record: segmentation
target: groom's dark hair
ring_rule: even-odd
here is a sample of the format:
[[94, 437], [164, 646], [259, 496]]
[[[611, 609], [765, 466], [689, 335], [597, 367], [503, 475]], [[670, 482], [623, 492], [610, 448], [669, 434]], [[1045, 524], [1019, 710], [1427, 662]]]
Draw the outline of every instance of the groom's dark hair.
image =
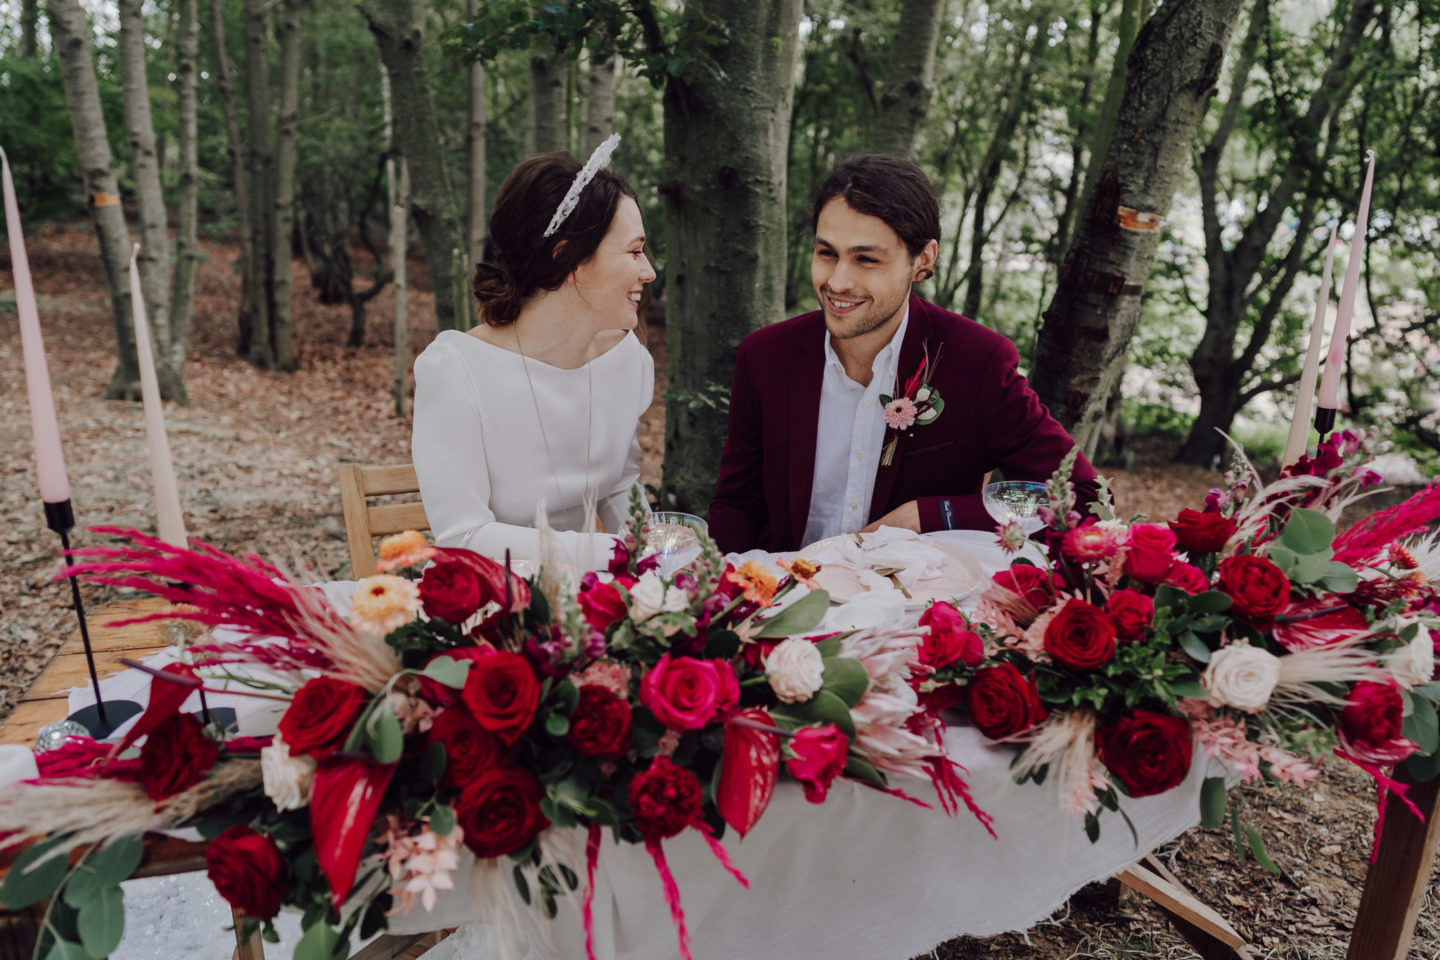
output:
[[938, 202], [930, 181], [917, 165], [903, 158], [874, 154], [855, 157], [841, 163], [820, 185], [811, 206], [812, 230], [817, 227], [820, 211], [833, 199], [841, 197], [854, 211], [879, 218], [892, 228], [905, 244], [912, 256], [918, 255], [930, 241], [941, 239]]

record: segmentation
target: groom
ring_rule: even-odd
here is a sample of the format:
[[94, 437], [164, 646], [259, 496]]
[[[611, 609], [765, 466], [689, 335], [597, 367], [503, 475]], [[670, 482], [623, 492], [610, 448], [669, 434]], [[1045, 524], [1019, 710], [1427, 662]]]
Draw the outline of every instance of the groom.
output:
[[[933, 274], [940, 234], [938, 202], [921, 169], [901, 158], [873, 155], [848, 160], [827, 177], [815, 197], [812, 281], [822, 309], [759, 329], [739, 346], [730, 402], [728, 435], [709, 515], [709, 531], [723, 551], [788, 551], [827, 537], [887, 525], [921, 531], [994, 528], [979, 493], [989, 471], [999, 467], [1007, 479], [1047, 480], [1075, 442], [1051, 416], [1017, 370], [1018, 351], [1006, 337], [912, 295], [911, 286]], [[1072, 474], [1081, 508], [1097, 494], [1094, 470], [1082, 454]]]

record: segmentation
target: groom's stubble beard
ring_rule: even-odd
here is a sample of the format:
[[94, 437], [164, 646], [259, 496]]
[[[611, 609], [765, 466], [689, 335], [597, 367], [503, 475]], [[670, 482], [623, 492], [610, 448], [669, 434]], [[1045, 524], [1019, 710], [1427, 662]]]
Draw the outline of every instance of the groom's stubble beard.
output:
[[843, 318], [832, 316], [826, 297], [827, 293], [836, 294], [835, 299], [844, 300], [844, 296], [837, 295], [842, 291], [834, 291], [827, 287], [820, 289], [820, 305], [828, 332], [836, 339], [843, 340], [853, 339], [875, 331], [898, 317], [907, 304], [913, 284], [907, 284], [897, 299], [883, 303], [876, 299], [872, 299], [869, 308]]

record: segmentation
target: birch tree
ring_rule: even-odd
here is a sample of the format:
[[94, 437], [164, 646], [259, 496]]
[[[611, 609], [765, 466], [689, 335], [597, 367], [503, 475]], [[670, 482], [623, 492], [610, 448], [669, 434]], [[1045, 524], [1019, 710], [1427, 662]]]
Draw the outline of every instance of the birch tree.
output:
[[257, 291], [254, 267], [251, 221], [252, 212], [248, 200], [249, 193], [246, 180], [246, 146], [240, 133], [232, 67], [227, 48], [224, 14], [224, 0], [210, 0], [212, 41], [216, 82], [225, 123], [227, 151], [230, 167], [232, 187], [238, 222], [239, 250], [241, 266], [241, 295], [237, 310], [237, 352], [242, 356], [247, 353], [254, 322], [254, 299]]
[[269, 246], [272, 300], [270, 337], [275, 369], [292, 372], [297, 366], [293, 331], [292, 237], [294, 230], [294, 209], [301, 53], [303, 0], [284, 0], [280, 22], [281, 52], [281, 86], [274, 186], [273, 214]]
[[248, 330], [249, 337], [238, 344], [239, 351], [250, 363], [267, 368], [275, 365], [272, 335], [272, 314], [269, 243], [273, 213], [271, 179], [272, 173], [271, 100], [266, 0], [244, 0], [245, 87], [248, 122], [247, 154], [249, 219], [249, 236], [242, 240], [250, 246], [250, 274], [249, 278], [251, 315]]
[[[468, 161], [466, 232], [469, 268], [484, 260], [484, 244], [487, 228], [486, 167], [486, 104], [485, 67], [483, 61], [476, 57], [468, 67], [467, 147]], [[480, 11], [479, 0], [467, 0], [467, 19], [473, 23]], [[392, 160], [387, 160], [387, 180], [393, 180]], [[395, 201], [392, 194], [391, 201], [392, 210]], [[387, 115], [387, 130], [390, 122]], [[401, 282], [397, 273], [397, 284]]]
[[179, 20], [177, 34], [177, 74], [180, 166], [177, 196], [177, 240], [171, 315], [172, 337], [170, 362], [174, 369], [183, 370], [187, 356], [192, 320], [196, 271], [199, 263], [198, 236], [198, 156], [197, 133], [198, 13], [198, 0], [179, 0]]
[[591, 51], [587, 79], [587, 100], [586, 121], [581, 142], [580, 153], [582, 158], [587, 157], [615, 128], [616, 95], [620, 73], [620, 57], [612, 50]]
[[533, 120], [533, 143], [526, 152], [534, 154], [568, 149], [569, 112], [566, 93], [569, 58], [563, 56], [554, 45], [544, 44], [530, 57], [530, 115]]
[[897, 25], [890, 45], [889, 60], [884, 73], [873, 143], [874, 151], [910, 158], [914, 156], [917, 138], [928, 114], [930, 102], [934, 95], [933, 75], [936, 51], [945, 5], [944, 0], [902, 0]]

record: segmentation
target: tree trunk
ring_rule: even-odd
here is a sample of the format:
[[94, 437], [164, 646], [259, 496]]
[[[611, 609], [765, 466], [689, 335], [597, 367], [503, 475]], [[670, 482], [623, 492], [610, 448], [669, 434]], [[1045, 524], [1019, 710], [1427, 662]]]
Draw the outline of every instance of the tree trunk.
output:
[[1089, 151], [1090, 159], [1079, 209], [1085, 209], [1101, 176], [1113, 137], [1126, 84], [1129, 56], [1134, 46], [1140, 21], [1140, 0], [1123, 0], [1118, 27], [1118, 43], [1111, 72]]
[[408, 282], [406, 268], [407, 238], [406, 211], [408, 205], [409, 179], [405, 161], [401, 158], [397, 178], [389, 78], [381, 78], [387, 143], [392, 146], [385, 162], [389, 224], [388, 240], [395, 299], [393, 326], [394, 339], [392, 392], [396, 417], [407, 418], [408, 378], [410, 363], [408, 312]]
[[53, 44], [61, 65], [61, 73], [89, 209], [95, 226], [111, 304], [117, 344], [117, 367], [103, 395], [108, 399], [139, 399], [140, 393], [138, 362], [130, 304], [128, 269], [130, 243], [101, 106], [99, 90], [94, 71], [90, 23], [77, 0], [49, 0], [48, 15]]
[[[1285, 166], [1260, 172], [1254, 216], [1237, 242], [1224, 239], [1217, 209], [1229, 202], [1220, 196], [1220, 162], [1235, 123], [1259, 39], [1269, 28], [1269, 0], [1257, 3], [1242, 53], [1245, 76], [1237, 76], [1221, 119], [1198, 164], [1208, 270], [1208, 293], [1205, 332], [1189, 362], [1202, 398], [1202, 409], [1176, 459], [1205, 465], [1224, 452], [1225, 441], [1218, 431], [1229, 431], [1234, 415], [1259, 392], [1285, 384], [1286, 379], [1246, 387], [1287, 295], [1313, 247], [1311, 232], [1323, 188], [1323, 158], [1330, 152], [1321, 136], [1338, 136], [1338, 113], [1371, 61], [1362, 54], [1365, 33], [1377, 14], [1377, 0], [1362, 0], [1351, 7], [1332, 48], [1332, 57], [1304, 112], [1289, 125], [1292, 145]], [[1277, 261], [1268, 256], [1282, 217], [1297, 220], [1288, 254]], [[1254, 325], [1247, 343], [1236, 356], [1236, 343], [1242, 321], [1253, 313]], [[1274, 177], [1266, 188], [1267, 173]]]
[[592, 52], [589, 65], [586, 125], [580, 146], [581, 158], [586, 158], [614, 131], [616, 94], [620, 72], [620, 57], [612, 51]]
[[20, 37], [18, 53], [21, 58], [31, 59], [38, 55], [38, 44], [37, 31], [39, 15], [39, 0], [22, 0], [20, 15]]
[[530, 57], [530, 73], [531, 77], [530, 98], [534, 121], [534, 153], [566, 150], [568, 146], [568, 106], [566, 92], [568, 58], [562, 58], [551, 45], [547, 45]]
[[198, 0], [179, 0], [179, 22], [177, 44], [177, 68], [180, 168], [177, 195], [177, 227], [176, 260], [171, 316], [172, 336], [170, 363], [175, 370], [183, 370], [187, 356], [192, 320], [196, 271], [199, 263], [198, 236], [197, 76], [198, 72]]
[[[467, 248], [469, 257], [467, 267], [471, 269], [484, 260], [484, 245], [487, 229], [486, 164], [486, 110], [485, 71], [483, 62], [477, 58], [469, 66], [469, 104], [467, 129], [468, 165], [467, 214]], [[479, 15], [479, 0], [467, 0], [467, 18], [473, 22]], [[387, 167], [387, 177], [393, 177], [393, 171]]]
[[1039, 396], [1084, 449], [1093, 450], [1106, 404], [1116, 384], [1123, 357], [1140, 318], [1141, 297], [1161, 235], [1159, 226], [1168, 212], [1222, 67], [1226, 46], [1243, 0], [1174, 0], [1164, 3], [1143, 28], [1130, 55], [1116, 128], [1126, 135], [1112, 139], [1101, 168], [1104, 172], [1084, 211], [1037, 340], [1036, 359], [1029, 377]]
[[297, 365], [294, 343], [292, 302], [293, 298], [292, 265], [295, 183], [301, 53], [302, 0], [285, 0], [280, 20], [281, 56], [281, 84], [272, 229], [270, 240], [270, 270], [273, 294], [273, 311], [271, 315], [271, 338], [275, 370], [294, 371]]
[[466, 280], [461, 254], [465, 242], [445, 161], [445, 151], [424, 65], [422, 48], [424, 17], [413, 0], [376, 0], [361, 9], [375, 38], [390, 81], [394, 106], [395, 128], [411, 178], [410, 210], [419, 232], [434, 296], [437, 324], [440, 329], [469, 329], [470, 323]]
[[249, 363], [268, 368], [275, 364], [271, 334], [272, 295], [269, 248], [272, 202], [271, 100], [265, 0], [245, 0], [246, 89], [249, 135], [248, 145], [250, 232], [248, 239], [252, 275], [248, 278], [252, 309], [249, 340], [238, 345]]
[[874, 151], [913, 158], [920, 130], [926, 118], [934, 92], [933, 77], [935, 56], [945, 5], [944, 0], [902, 0], [898, 23], [890, 45], [890, 58], [884, 75], [873, 145]]
[[[700, 67], [667, 81], [664, 98], [665, 163], [660, 191], [665, 198], [665, 232], [667, 243], [667, 328], [669, 367], [663, 501], [665, 508], [703, 513], [708, 507], [726, 434], [726, 411], [714, 401], [728, 393], [738, 341], [756, 328], [783, 319], [786, 264], [785, 198], [787, 146], [797, 52], [801, 0], [781, 0], [763, 4], [745, 0], [709, 0], [703, 14], [732, 27], [735, 39], [714, 48], [716, 72]], [[698, 1], [689, 0], [679, 28], [682, 33], [701, 10]]]
[[155, 135], [151, 116], [141, 0], [121, 0], [118, 4], [119, 36], [118, 44], [122, 91], [131, 158], [131, 171], [135, 184], [140, 246], [139, 260], [142, 296], [150, 329], [157, 379], [162, 397], [182, 404], [187, 402], [180, 373], [171, 363], [174, 340], [170, 320], [171, 265], [167, 210], [161, 185]]
[[239, 226], [238, 232], [241, 267], [241, 294], [237, 312], [237, 355], [246, 355], [253, 328], [254, 309], [253, 302], [256, 291], [251, 238], [251, 217], [245, 171], [246, 163], [245, 147], [240, 134], [232, 70], [225, 37], [224, 0], [211, 0], [211, 21], [215, 59], [216, 79], [225, 120], [227, 151], [230, 160], [233, 191]]

